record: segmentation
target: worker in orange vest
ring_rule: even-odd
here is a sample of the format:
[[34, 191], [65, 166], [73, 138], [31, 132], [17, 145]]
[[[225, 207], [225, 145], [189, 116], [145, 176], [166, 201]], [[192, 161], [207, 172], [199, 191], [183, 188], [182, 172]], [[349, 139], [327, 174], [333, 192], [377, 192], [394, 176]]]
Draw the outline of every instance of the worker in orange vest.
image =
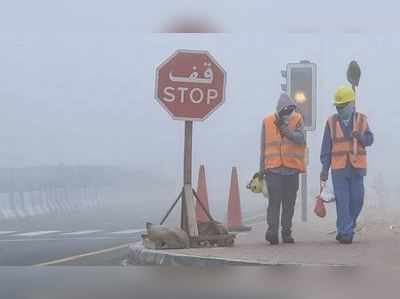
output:
[[283, 243], [294, 243], [294, 239], [292, 236], [292, 220], [294, 213], [295, 203], [299, 186], [299, 173], [305, 172], [305, 155], [306, 141], [302, 115], [296, 111], [296, 103], [286, 94], [282, 94], [278, 101], [277, 108], [277, 112], [266, 117], [263, 122], [262, 126], [261, 143], [260, 166], [260, 174], [265, 176], [269, 195], [269, 199], [267, 213], [267, 220], [268, 228], [265, 235], [265, 239], [272, 245], [279, 244], [279, 220], [281, 215], [281, 235]]
[[362, 209], [364, 197], [364, 178], [367, 168], [367, 156], [366, 147], [371, 146], [374, 140], [373, 134], [370, 130], [366, 116], [355, 111], [355, 94], [351, 86], [345, 86], [339, 88], [336, 93], [334, 103], [338, 113], [331, 116], [326, 123], [324, 135], [321, 148], [321, 157], [322, 169], [320, 177], [321, 181], [321, 189], [324, 187], [328, 178], [329, 168], [331, 168], [332, 179], [336, 201], [337, 219], [337, 233], [336, 240], [343, 244], [351, 244], [353, 240], [354, 230], [356, 226], [357, 219]]

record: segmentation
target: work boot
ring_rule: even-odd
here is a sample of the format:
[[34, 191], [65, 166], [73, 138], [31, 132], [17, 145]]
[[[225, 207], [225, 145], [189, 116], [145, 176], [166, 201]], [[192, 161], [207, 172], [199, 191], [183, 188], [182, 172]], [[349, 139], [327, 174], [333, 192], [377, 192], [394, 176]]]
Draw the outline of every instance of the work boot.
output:
[[282, 234], [282, 237], [283, 243], [287, 243], [291, 244], [295, 243], [295, 241], [293, 237], [292, 238], [291, 234]]
[[353, 238], [354, 237], [350, 237], [340, 236], [339, 234], [339, 239], [337, 236], [337, 240], [338, 240], [340, 244], [352, 244]]
[[279, 239], [278, 234], [269, 233], [268, 230], [265, 235], [266, 242], [267, 240], [271, 245], [275, 245], [279, 244]]

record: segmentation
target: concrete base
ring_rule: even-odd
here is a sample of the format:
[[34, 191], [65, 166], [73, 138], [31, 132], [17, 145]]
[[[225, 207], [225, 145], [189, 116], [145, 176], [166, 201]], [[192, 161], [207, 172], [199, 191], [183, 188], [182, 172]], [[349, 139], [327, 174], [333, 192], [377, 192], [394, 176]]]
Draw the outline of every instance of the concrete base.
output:
[[166, 250], [158, 250], [148, 249], [143, 246], [141, 242], [139, 242], [129, 246], [128, 264], [135, 265], [175, 265], [198, 266], [209, 266], [232, 265], [266, 265], [265, 263], [254, 261], [234, 259], [226, 258], [196, 256], [196, 255], [181, 254], [176, 250], [172, 251]]
[[251, 231], [252, 229], [252, 227], [243, 225], [235, 227], [228, 227], [228, 231], [231, 232], [242, 232]]

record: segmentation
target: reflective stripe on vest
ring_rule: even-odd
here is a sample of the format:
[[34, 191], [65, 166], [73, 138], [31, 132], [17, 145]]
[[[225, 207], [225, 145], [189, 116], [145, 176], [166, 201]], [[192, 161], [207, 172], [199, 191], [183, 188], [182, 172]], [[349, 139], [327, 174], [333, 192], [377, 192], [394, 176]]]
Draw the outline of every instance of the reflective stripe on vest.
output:
[[[331, 134], [332, 142], [332, 149], [331, 168], [334, 170], [344, 169], [346, 166], [349, 160], [354, 168], [363, 169], [367, 169], [367, 153], [364, 146], [358, 142], [356, 155], [353, 152], [353, 137], [345, 137], [339, 120], [336, 114], [328, 119], [328, 123]], [[362, 135], [367, 130], [368, 126], [367, 119], [365, 115], [358, 113], [355, 114], [356, 120], [355, 126], [353, 130], [360, 132]]]
[[[275, 123], [276, 119], [276, 115], [271, 115], [264, 120], [265, 134], [265, 140], [264, 165], [265, 169], [268, 169], [282, 167], [292, 168], [301, 172], [305, 172], [305, 145], [298, 145], [287, 138], [282, 136], [278, 128]], [[295, 130], [298, 126], [302, 119], [301, 115], [299, 113], [295, 112], [289, 121], [288, 126], [290, 130]]]

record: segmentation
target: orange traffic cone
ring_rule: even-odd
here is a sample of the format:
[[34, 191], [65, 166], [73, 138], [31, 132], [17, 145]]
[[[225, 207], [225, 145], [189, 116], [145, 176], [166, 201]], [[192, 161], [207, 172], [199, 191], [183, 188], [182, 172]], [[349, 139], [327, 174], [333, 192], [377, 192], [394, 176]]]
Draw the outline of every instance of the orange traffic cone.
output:
[[251, 227], [245, 226], [243, 225], [242, 220], [240, 197], [237, 168], [233, 166], [232, 170], [229, 196], [227, 216], [227, 226], [229, 231], [237, 232], [242, 231], [247, 231], [251, 230]]
[[[206, 180], [205, 171], [204, 165], [201, 165], [199, 171], [198, 179], [197, 194], [199, 199], [206, 210], [209, 211], [208, 196]], [[196, 216], [197, 222], [205, 222], [209, 221], [207, 214], [204, 211], [198, 202], [196, 202]]]

